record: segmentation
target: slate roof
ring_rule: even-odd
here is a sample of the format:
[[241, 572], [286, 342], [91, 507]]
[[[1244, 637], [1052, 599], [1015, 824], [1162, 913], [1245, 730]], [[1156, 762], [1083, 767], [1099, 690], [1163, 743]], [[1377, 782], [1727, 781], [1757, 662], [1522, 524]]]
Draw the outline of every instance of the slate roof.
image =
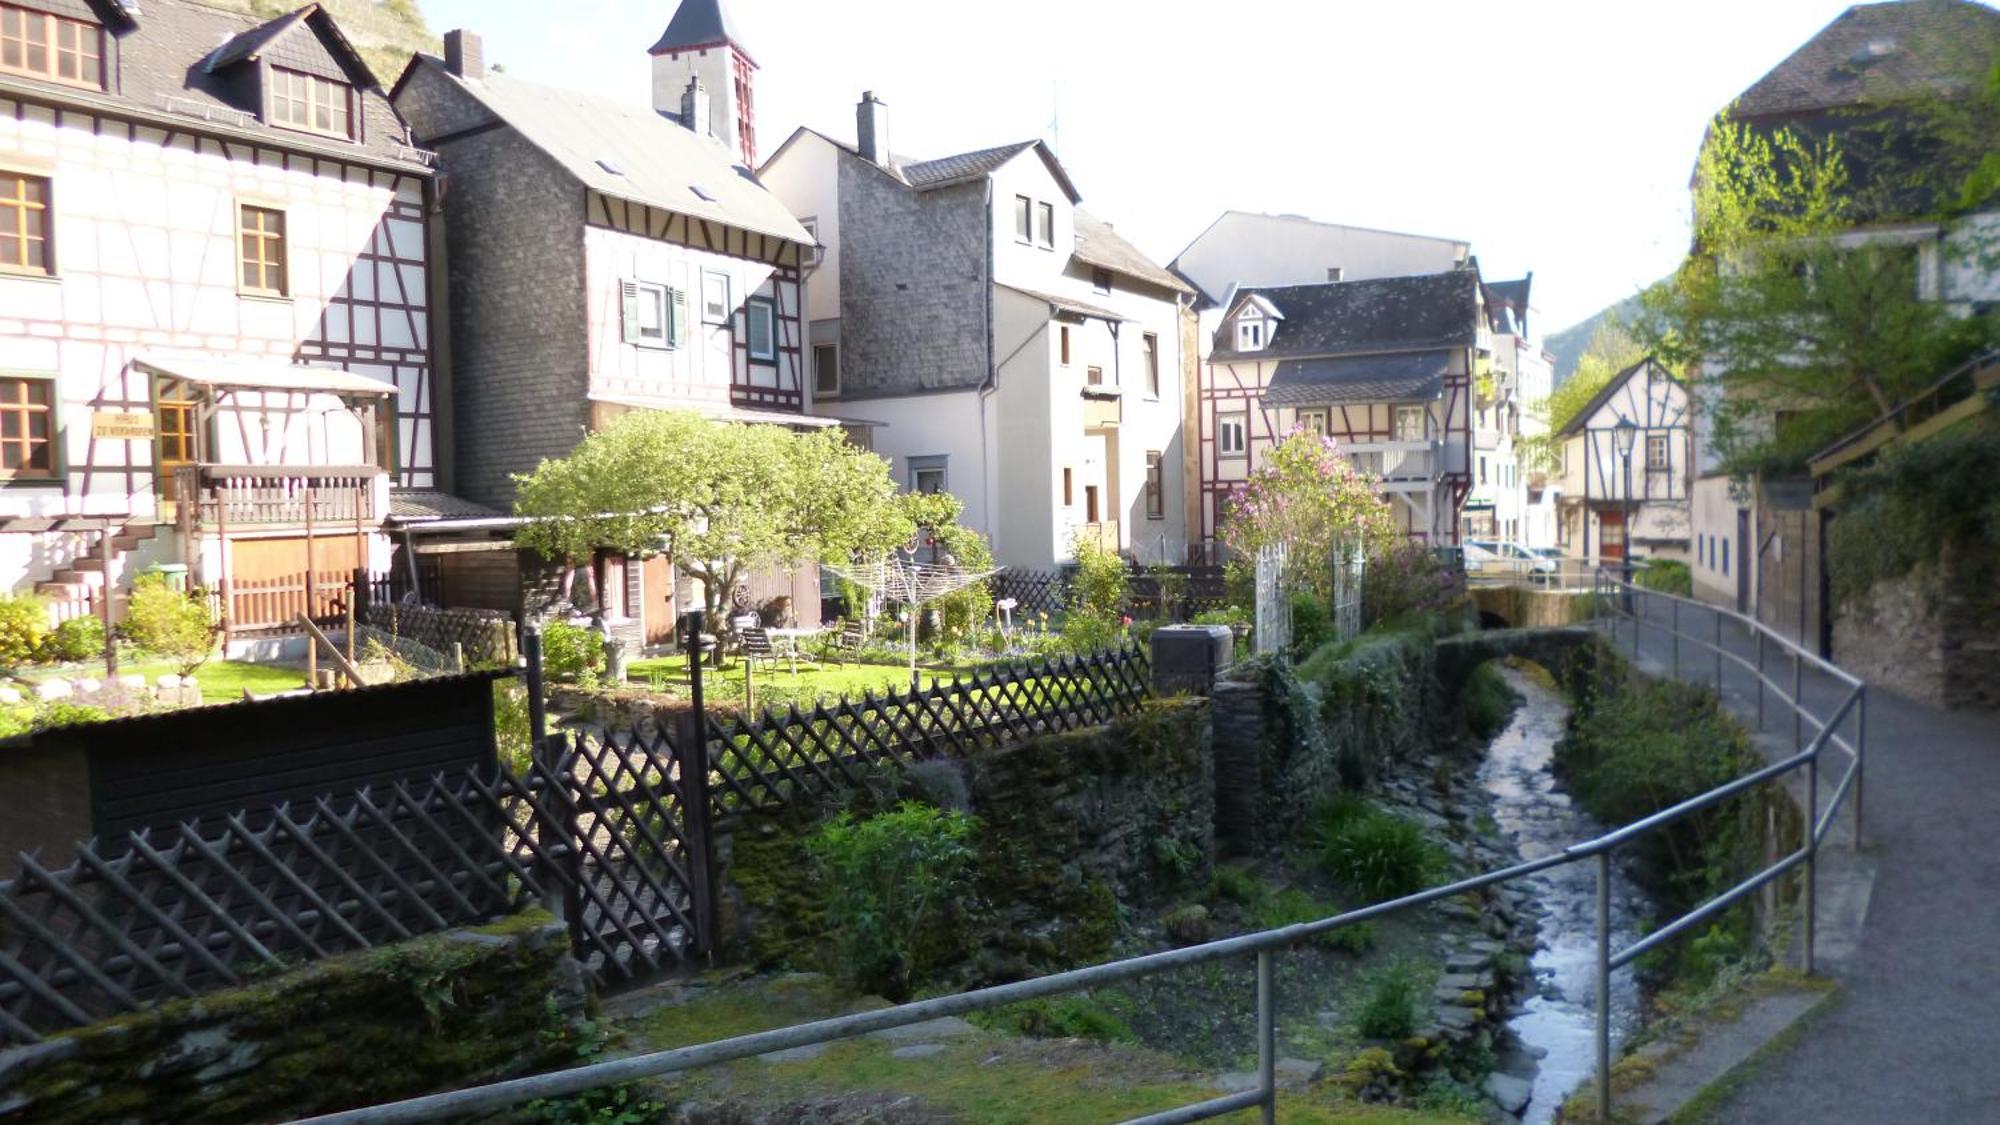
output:
[[505, 512], [434, 489], [392, 489], [390, 495], [390, 518], [407, 522], [451, 518], [473, 518], [506, 516]]
[[1081, 199], [1068, 175], [1045, 142], [1037, 140], [1020, 142], [923, 161], [897, 162], [897, 171], [910, 186], [919, 190], [929, 190], [980, 179], [1030, 149], [1036, 150], [1073, 204]]
[[1439, 397], [1452, 360], [1450, 351], [1430, 351], [1403, 354], [1335, 357], [1280, 361], [1260, 399], [1267, 406], [1316, 406], [1368, 402], [1426, 401]]
[[727, 43], [733, 45], [748, 58], [750, 54], [733, 21], [729, 18], [721, 0], [682, 0], [661, 37], [650, 50], [650, 54], [656, 55]]
[[1193, 287], [1155, 263], [1115, 231], [1112, 225], [1078, 208], [1073, 215], [1076, 245], [1073, 254], [1076, 259], [1089, 265], [1113, 271], [1141, 281], [1182, 293], [1194, 293]]
[[[140, 15], [115, 4], [103, 10], [123, 12], [132, 26], [117, 39], [117, 81], [112, 90], [92, 91], [13, 74], [0, 74], [0, 96], [140, 119], [169, 128], [235, 139], [248, 139], [269, 147], [420, 171], [424, 167], [409, 149], [405, 130], [363, 62], [340, 35], [330, 16], [312, 5], [270, 22], [184, 0], [146, 0]], [[220, 44], [247, 44], [252, 51], [274, 41], [301, 21], [326, 29], [334, 53], [345, 57], [361, 84], [362, 141], [351, 142], [269, 125], [259, 119], [259, 107], [243, 95], [227, 65], [210, 65]], [[262, 29], [269, 32], [263, 38], [244, 39]], [[298, 29], [301, 34], [317, 33], [311, 27]]]
[[1306, 285], [1255, 288], [1238, 291], [1236, 305], [1253, 294], [1263, 297], [1284, 314], [1262, 350], [1236, 353], [1232, 321], [1225, 317], [1215, 339], [1214, 356], [1218, 359], [1278, 359], [1393, 352], [1425, 351], [1473, 346], [1478, 336], [1478, 272], [1461, 268], [1443, 273]]
[[489, 71], [484, 78], [467, 79], [451, 74], [440, 59], [421, 55], [415, 65], [433, 66], [586, 186], [611, 196], [809, 246], [816, 242], [794, 217], [719, 140], [699, 135], [649, 107], [519, 80], [507, 74]]
[[2000, 40], [2000, 11], [1970, 0], [1904, 0], [1852, 6], [1751, 86], [1738, 99], [1732, 111], [1739, 119], [1808, 113], [1894, 98], [1937, 89], [1971, 89], [1984, 78]]
[[1129, 319], [1121, 314], [1082, 301], [1010, 285], [1001, 284], [997, 287], [1040, 301], [1048, 303], [1054, 311], [1071, 314], [1075, 316], [1101, 319], [1115, 324]]

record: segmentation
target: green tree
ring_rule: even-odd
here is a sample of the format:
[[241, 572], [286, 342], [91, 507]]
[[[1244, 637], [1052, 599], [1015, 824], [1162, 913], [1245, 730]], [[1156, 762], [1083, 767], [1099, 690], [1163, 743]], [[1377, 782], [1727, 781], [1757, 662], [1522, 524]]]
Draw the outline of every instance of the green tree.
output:
[[1288, 582], [1324, 600], [1331, 596], [1335, 546], [1358, 547], [1372, 555], [1398, 537], [1389, 504], [1381, 496], [1377, 479], [1357, 471], [1331, 438], [1299, 428], [1273, 449], [1232, 500], [1220, 537], [1234, 554], [1249, 559], [1267, 545], [1285, 544], [1288, 548]]
[[1641, 345], [1673, 368], [1697, 371], [1697, 407], [1708, 415], [1711, 443], [1735, 475], [1796, 472], [1811, 453], [1840, 434], [1880, 415], [1994, 338], [1994, 319], [1961, 317], [1940, 301], [1923, 299], [1918, 271], [1921, 251], [1912, 239], [1850, 237], [1857, 220], [1885, 218], [1880, 193], [1853, 191], [1842, 136], [1808, 137], [1789, 128], [1767, 129], [1734, 121], [1725, 113], [1714, 121], [1698, 162], [1694, 195], [1694, 250], [1673, 277], [1644, 294], [1645, 316], [1635, 328]]
[[708, 609], [717, 612], [746, 570], [883, 552], [912, 538], [915, 528], [881, 457], [850, 444], [837, 428], [799, 435], [782, 427], [715, 422], [684, 411], [638, 411], [589, 436], [567, 457], [543, 461], [535, 471], [517, 477], [516, 514], [529, 519], [518, 541], [549, 558], [580, 563], [600, 548], [640, 555], [661, 551], [702, 582]]
[[1528, 404], [1528, 412], [1547, 426], [1545, 432], [1519, 437], [1515, 447], [1524, 464], [1533, 469], [1552, 472], [1557, 466], [1560, 440], [1556, 435], [1620, 372], [1643, 359], [1646, 352], [1621, 321], [1610, 316], [1598, 326], [1569, 377], [1547, 397]]

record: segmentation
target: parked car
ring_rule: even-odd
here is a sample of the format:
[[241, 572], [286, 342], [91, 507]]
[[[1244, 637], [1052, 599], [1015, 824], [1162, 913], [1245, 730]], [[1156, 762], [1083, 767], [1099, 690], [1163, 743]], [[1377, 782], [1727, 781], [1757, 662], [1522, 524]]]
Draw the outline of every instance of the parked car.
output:
[[[1499, 575], [1527, 576], [1531, 582], [1542, 583], [1552, 580], [1559, 570], [1559, 563], [1516, 543], [1491, 540], [1468, 540], [1468, 568], [1478, 572]], [[1475, 549], [1481, 556], [1476, 566], [1472, 553]]]

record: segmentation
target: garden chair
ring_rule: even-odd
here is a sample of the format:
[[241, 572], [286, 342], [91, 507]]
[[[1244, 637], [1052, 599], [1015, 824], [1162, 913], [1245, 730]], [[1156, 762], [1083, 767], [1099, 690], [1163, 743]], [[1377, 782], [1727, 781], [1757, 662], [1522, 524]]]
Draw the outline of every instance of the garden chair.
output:
[[825, 659], [844, 666], [853, 658], [858, 657], [866, 639], [864, 627], [859, 621], [843, 619], [834, 630], [830, 632], [825, 650]]
[[739, 630], [743, 658], [747, 665], [762, 662], [776, 667], [781, 658], [772, 643], [770, 636], [762, 626], [743, 626]]

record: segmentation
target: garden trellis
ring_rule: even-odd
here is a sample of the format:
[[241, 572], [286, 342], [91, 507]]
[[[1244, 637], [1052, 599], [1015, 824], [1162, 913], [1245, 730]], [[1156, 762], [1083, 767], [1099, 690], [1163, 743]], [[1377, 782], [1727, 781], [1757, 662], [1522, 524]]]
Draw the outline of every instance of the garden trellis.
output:
[[844, 579], [868, 591], [871, 596], [908, 605], [908, 650], [912, 690], [918, 685], [917, 658], [918, 619], [922, 607], [985, 580], [998, 570], [967, 571], [948, 555], [935, 563], [918, 562], [910, 550], [892, 553], [878, 560], [841, 565], [823, 564]]

